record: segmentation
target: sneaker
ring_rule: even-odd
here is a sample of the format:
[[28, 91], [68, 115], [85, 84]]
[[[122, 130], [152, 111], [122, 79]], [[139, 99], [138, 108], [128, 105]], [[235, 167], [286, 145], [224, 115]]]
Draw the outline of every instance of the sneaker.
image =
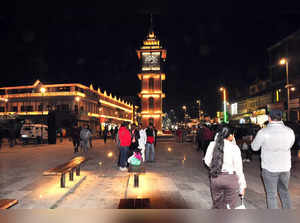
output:
[[123, 171], [128, 171], [128, 169], [126, 167], [122, 168], [124, 167], [120, 167], [120, 170]]

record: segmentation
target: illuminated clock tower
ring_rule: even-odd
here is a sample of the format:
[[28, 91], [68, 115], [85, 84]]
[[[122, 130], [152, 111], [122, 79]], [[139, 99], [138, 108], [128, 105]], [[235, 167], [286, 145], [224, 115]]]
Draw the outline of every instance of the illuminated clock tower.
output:
[[137, 51], [138, 58], [140, 62], [138, 77], [141, 81], [141, 91], [139, 94], [141, 101], [141, 110], [142, 122], [143, 126], [147, 127], [151, 122], [160, 134], [162, 131], [162, 118], [163, 114], [162, 107], [162, 101], [165, 95], [162, 91], [162, 81], [165, 80], [165, 73], [163, 73], [163, 65], [165, 61], [166, 57], [166, 49], [163, 49], [153, 30], [151, 28], [146, 38], [143, 42], [143, 45]]

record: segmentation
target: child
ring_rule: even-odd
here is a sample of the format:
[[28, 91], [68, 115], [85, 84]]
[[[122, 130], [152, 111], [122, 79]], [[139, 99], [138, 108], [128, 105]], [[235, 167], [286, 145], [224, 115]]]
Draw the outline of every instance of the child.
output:
[[133, 153], [133, 155], [128, 158], [128, 163], [130, 164], [130, 168], [133, 169], [138, 169], [140, 167], [142, 160], [142, 156], [141, 151], [140, 149], [136, 149]]

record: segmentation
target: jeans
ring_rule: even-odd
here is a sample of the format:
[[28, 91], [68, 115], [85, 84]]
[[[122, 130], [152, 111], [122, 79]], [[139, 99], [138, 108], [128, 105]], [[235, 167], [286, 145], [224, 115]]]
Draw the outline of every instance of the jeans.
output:
[[[146, 161], [154, 161], [155, 155], [155, 153], [154, 144], [146, 143], [146, 150], [145, 157]], [[149, 159], [149, 155], [151, 149], [151, 159]]]
[[282, 206], [282, 207], [286, 209], [290, 209], [291, 207], [291, 201], [290, 196], [288, 191], [288, 187], [290, 175], [290, 171], [284, 172], [270, 172], [266, 169], [262, 169], [262, 176], [264, 183], [267, 195], [267, 207], [270, 209], [278, 209], [277, 194], [278, 192], [281, 200]]
[[128, 152], [129, 147], [125, 147], [121, 146], [120, 149], [120, 166], [123, 168], [127, 166]]

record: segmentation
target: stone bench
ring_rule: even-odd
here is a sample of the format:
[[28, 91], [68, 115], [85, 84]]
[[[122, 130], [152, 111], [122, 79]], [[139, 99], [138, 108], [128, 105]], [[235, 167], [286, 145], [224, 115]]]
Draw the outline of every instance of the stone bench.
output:
[[7, 209], [17, 204], [18, 202], [18, 200], [14, 199], [0, 199], [0, 209]]
[[80, 168], [81, 164], [85, 162], [87, 160], [86, 158], [82, 156], [79, 156], [74, 158], [68, 162], [60, 165], [54, 168], [48, 170], [43, 173], [44, 176], [51, 175], [61, 175], [60, 184], [62, 189], [63, 188], [65, 187], [65, 174], [68, 173], [69, 173], [69, 180], [72, 181], [73, 181], [74, 177], [74, 170], [76, 170], [76, 176], [80, 176]]

